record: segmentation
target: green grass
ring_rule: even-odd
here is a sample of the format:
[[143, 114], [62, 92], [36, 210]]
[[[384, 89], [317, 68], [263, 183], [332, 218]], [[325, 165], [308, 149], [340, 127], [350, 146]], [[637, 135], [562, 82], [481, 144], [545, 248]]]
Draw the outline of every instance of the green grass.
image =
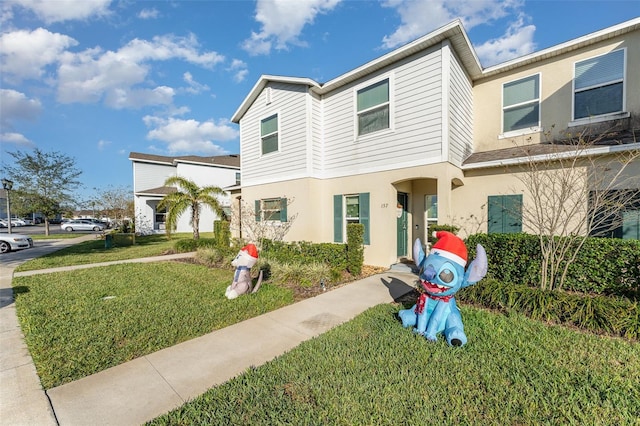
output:
[[234, 271], [209, 269], [203, 266], [169, 262], [150, 264], [128, 264], [14, 278], [13, 282], [17, 313], [25, 339], [44, 388], [51, 388], [86, 376], [119, 364], [281, 307], [293, 303], [293, 295], [290, 290], [266, 284], [254, 295], [227, 301], [224, 295], [225, 289], [232, 281]]
[[160, 255], [172, 249], [177, 239], [186, 237], [181, 234], [169, 240], [163, 235], [155, 235], [136, 237], [136, 245], [118, 244], [117, 236], [113, 248], [105, 248], [105, 240], [97, 239], [76, 244], [41, 257], [34, 259], [19, 266], [15, 271], [26, 271], [58, 267], [103, 262], [130, 259]]
[[48, 235], [40, 234], [31, 234], [30, 237], [34, 240], [50, 240], [67, 239], [71, 239], [86, 235], [86, 233], [66, 233], [62, 234], [52, 234]]
[[464, 348], [450, 348], [442, 339], [433, 344], [403, 328], [395, 318], [398, 308], [390, 305], [380, 305], [369, 310], [352, 321], [308, 342], [271, 362], [254, 369], [210, 391], [150, 423], [157, 425], [206, 425], [210, 424], [257, 425], [293, 424], [302, 425], [481, 424], [503, 425], [508, 424], [596, 424], [637, 425], [640, 417], [640, 345], [636, 342], [578, 332], [559, 326], [549, 326], [517, 314], [508, 316], [474, 308], [462, 308], [469, 343]]

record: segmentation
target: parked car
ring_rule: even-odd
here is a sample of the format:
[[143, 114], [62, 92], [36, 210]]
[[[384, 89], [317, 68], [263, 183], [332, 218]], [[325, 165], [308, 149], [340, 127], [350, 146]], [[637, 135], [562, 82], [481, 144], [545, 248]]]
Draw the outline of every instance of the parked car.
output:
[[28, 218], [22, 218], [22, 222], [23, 220], [26, 226], [33, 225], [34, 223], [34, 221], [32, 219]]
[[[23, 220], [16, 218], [12, 218], [11, 221], [11, 225], [15, 227], [24, 226], [25, 226], [25, 222]], [[7, 222], [8, 219], [2, 219], [6, 222]]]
[[8, 223], [3, 219], [0, 219], [0, 228], [6, 228], [8, 227]]
[[5, 253], [9, 252], [13, 250], [25, 249], [33, 247], [33, 242], [32, 238], [26, 235], [20, 234], [0, 234], [0, 253]]
[[101, 224], [93, 222], [87, 219], [74, 219], [63, 223], [60, 225], [62, 230], [69, 232], [76, 231], [103, 231], [105, 228], [105, 226]]

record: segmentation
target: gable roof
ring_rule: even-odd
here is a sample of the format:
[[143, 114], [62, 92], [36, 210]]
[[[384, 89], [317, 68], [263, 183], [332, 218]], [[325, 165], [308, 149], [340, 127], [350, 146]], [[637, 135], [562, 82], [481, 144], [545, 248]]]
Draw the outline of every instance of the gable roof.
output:
[[201, 156], [192, 156], [194, 155], [172, 157], [141, 153], [135, 152], [131, 152], [129, 156], [129, 160], [136, 162], [163, 164], [176, 167], [178, 163], [184, 163], [211, 166], [217, 166], [231, 168], [240, 168], [240, 155], [236, 154], [217, 156], [211, 156], [207, 157]]
[[305, 85], [318, 94], [324, 94], [368, 75], [378, 70], [423, 50], [438, 44], [448, 39], [469, 74], [474, 78], [480, 77], [482, 71], [479, 61], [473, 49], [460, 20], [456, 20], [444, 26], [380, 57], [323, 84], [308, 78], [290, 77], [267, 75], [262, 75], [232, 117], [231, 121], [237, 124], [264, 88], [270, 82], [277, 82], [298, 85]]
[[298, 85], [305, 85], [318, 94], [323, 94], [368, 75], [378, 70], [423, 50], [438, 44], [448, 39], [472, 81], [478, 80], [505, 72], [523, 66], [553, 57], [621, 35], [640, 29], [640, 16], [630, 20], [552, 47], [484, 69], [482, 67], [464, 29], [460, 20], [456, 20], [430, 33], [340, 76], [323, 84], [308, 78], [262, 75], [231, 118], [231, 122], [238, 123], [265, 87], [270, 82], [277, 82]]

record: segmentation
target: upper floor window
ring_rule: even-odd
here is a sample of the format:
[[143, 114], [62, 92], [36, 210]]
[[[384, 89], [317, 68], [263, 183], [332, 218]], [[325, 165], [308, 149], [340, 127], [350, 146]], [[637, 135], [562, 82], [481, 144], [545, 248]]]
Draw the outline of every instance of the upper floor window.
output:
[[533, 128], [537, 128], [540, 124], [540, 75], [536, 74], [528, 77], [504, 84], [503, 87], [503, 133], [524, 129]]
[[390, 106], [389, 97], [389, 79], [386, 79], [357, 91], [357, 101], [358, 135], [363, 135], [381, 130], [390, 128], [390, 115], [389, 110]]
[[241, 183], [241, 176], [240, 172], [236, 172], [235, 175], [235, 179], [236, 185], [240, 185]]
[[279, 115], [275, 114], [271, 116], [262, 120], [261, 121], [261, 142], [262, 154], [266, 154], [271, 152], [278, 151], [278, 116]]
[[622, 112], [623, 108], [625, 50], [621, 49], [600, 56], [575, 63], [574, 96], [574, 120], [606, 114]]

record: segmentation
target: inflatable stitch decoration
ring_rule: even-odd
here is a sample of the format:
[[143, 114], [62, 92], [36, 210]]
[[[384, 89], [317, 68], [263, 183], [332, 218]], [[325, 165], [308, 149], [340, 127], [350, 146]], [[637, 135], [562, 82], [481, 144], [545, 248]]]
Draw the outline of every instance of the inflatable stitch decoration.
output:
[[248, 244], [239, 251], [237, 255], [231, 263], [236, 268], [232, 284], [226, 288], [225, 296], [229, 299], [234, 299], [241, 295], [249, 293], [256, 293], [261, 285], [263, 275], [261, 270], [255, 288], [252, 289], [251, 269], [256, 263], [258, 259], [258, 252], [256, 246], [253, 244]]
[[465, 268], [467, 261], [467, 249], [462, 239], [447, 231], [438, 231], [433, 234], [438, 240], [433, 246], [428, 256], [424, 253], [420, 239], [416, 240], [413, 247], [413, 256], [416, 264], [420, 270], [419, 275], [421, 296], [412, 308], [399, 311], [398, 315], [402, 322], [403, 327], [414, 327], [414, 332], [424, 336], [428, 341], [436, 341], [438, 333], [442, 333], [450, 346], [462, 346], [466, 344], [467, 338], [464, 332], [461, 314], [456, 304], [454, 296], [460, 289], [476, 283], [482, 279], [487, 273], [487, 258], [485, 250], [480, 244], [477, 245], [476, 258], [465, 272]]

